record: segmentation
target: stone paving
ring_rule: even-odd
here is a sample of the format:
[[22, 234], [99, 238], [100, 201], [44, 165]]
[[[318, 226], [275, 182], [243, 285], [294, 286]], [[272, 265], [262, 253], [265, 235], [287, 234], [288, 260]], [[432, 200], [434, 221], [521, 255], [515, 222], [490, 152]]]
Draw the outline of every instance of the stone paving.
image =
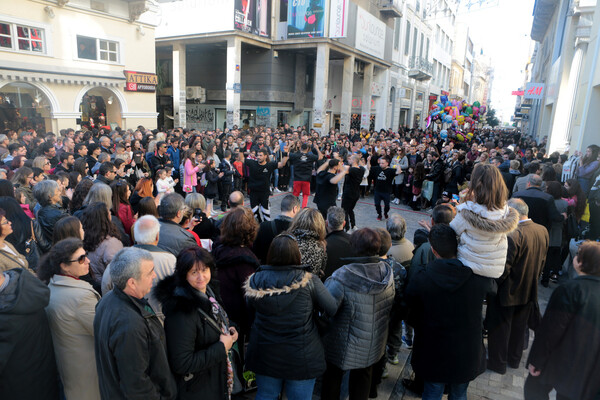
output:
[[[469, 400], [516, 400], [523, 399], [523, 388], [527, 372], [525, 363], [527, 358], [528, 350], [524, 350], [520, 368], [516, 369], [509, 368], [504, 376], [488, 370], [481, 375], [469, 385], [468, 394]], [[382, 382], [378, 389], [378, 400], [408, 400], [421, 399], [418, 395], [406, 390], [402, 384], [402, 378], [411, 378], [412, 370], [410, 363], [411, 351], [402, 346], [399, 355], [400, 364], [396, 365], [388, 364], [389, 377]], [[377, 221], [372, 197], [367, 197], [359, 200], [355, 210], [358, 228], [365, 227], [380, 227], [385, 228], [385, 220]], [[414, 211], [405, 206], [392, 204], [391, 211], [400, 213], [405, 219], [407, 223], [407, 238], [412, 241], [415, 232], [419, 227], [419, 220], [430, 220], [430, 213]], [[539, 287], [539, 301], [541, 312], [543, 313], [552, 291], [558, 285], [551, 283], [549, 288]], [[271, 215], [276, 217], [280, 212], [280, 203], [282, 198], [286, 193], [279, 193], [271, 197]], [[311, 207], [315, 207], [311, 197], [308, 204]], [[321, 400], [316, 393], [312, 400]], [[549, 398], [556, 399], [554, 390]], [[531, 332], [529, 346], [533, 339], [533, 333]], [[253, 395], [245, 397], [251, 399]], [[338, 201], [338, 206], [342, 202]]]

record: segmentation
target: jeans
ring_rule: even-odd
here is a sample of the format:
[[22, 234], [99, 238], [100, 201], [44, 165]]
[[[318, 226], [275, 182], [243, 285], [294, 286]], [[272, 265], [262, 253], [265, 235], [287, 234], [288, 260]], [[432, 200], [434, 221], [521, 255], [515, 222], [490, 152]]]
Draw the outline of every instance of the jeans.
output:
[[263, 375], [256, 374], [257, 392], [255, 400], [277, 400], [283, 388], [288, 400], [308, 400], [312, 399], [313, 391], [316, 379], [300, 380], [286, 380], [274, 378]]
[[376, 211], [378, 216], [381, 217], [381, 203], [383, 200], [384, 204], [384, 213], [386, 217], [386, 219], [390, 209], [390, 193], [375, 191], [374, 194], [374, 199]]
[[[424, 392], [423, 390], [422, 400], [441, 400], [443, 395], [446, 384], [444, 383], [439, 383], [429, 382], [425, 381], [424, 386]], [[461, 384], [448, 384], [449, 389], [448, 400], [467, 400], [467, 390], [469, 382]]]
[[279, 169], [275, 169], [273, 173], [274, 175], [274, 188], [278, 188], [279, 184]]

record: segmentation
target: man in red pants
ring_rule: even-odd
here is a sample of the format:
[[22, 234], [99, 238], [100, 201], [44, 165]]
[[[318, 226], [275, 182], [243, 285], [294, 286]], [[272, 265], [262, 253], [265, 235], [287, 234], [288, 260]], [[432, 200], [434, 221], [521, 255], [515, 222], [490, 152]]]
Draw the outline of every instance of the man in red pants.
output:
[[310, 194], [310, 184], [314, 162], [322, 159], [323, 155], [317, 147], [315, 147], [317, 155], [314, 154], [307, 143], [303, 143], [300, 148], [300, 152], [292, 153], [289, 158], [294, 171], [293, 182], [293, 195], [298, 197], [302, 191], [303, 198], [302, 201], [302, 208], [306, 208]]

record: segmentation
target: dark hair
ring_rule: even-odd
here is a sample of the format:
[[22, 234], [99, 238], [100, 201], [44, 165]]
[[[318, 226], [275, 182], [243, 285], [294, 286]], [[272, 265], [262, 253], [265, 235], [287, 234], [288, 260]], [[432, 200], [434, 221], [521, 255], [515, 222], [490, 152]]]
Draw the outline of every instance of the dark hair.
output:
[[2, 196], [15, 197], [15, 193], [13, 184], [9, 181], [4, 179], [0, 179], [0, 196]]
[[574, 208], [575, 215], [577, 220], [579, 221], [583, 215], [585, 211], [586, 207], [586, 197], [584, 192], [578, 180], [574, 178], [570, 178], [566, 182], [569, 186], [568, 192], [568, 196], [571, 197], [576, 196], [577, 198], [576, 204]]
[[31, 174], [33, 174], [33, 170], [28, 167], [24, 166], [17, 169], [11, 180], [12, 183], [16, 185], [25, 186], [29, 187], [30, 185], [27, 179], [27, 177]]
[[536, 174], [539, 169], [540, 169], [540, 165], [539, 162], [535, 162], [531, 161], [527, 166], [527, 170], [529, 174]]
[[154, 198], [150, 197], [143, 197], [139, 202], [137, 207], [138, 209], [138, 219], [145, 215], [151, 215], [157, 218], [159, 218], [158, 210]]
[[222, 222], [220, 240], [222, 244], [229, 246], [251, 245], [255, 240], [258, 230], [258, 225], [251, 210], [245, 207], [236, 207], [226, 215]]
[[69, 263], [74, 253], [79, 249], [84, 247], [83, 243], [80, 239], [72, 238], [67, 238], [54, 244], [50, 250], [40, 261], [37, 273], [38, 278], [47, 284], [53, 276], [62, 272], [60, 265], [62, 263]]
[[120, 234], [117, 227], [113, 224], [106, 204], [99, 202], [88, 204], [81, 216], [81, 221], [83, 228], [86, 233], [84, 240], [84, 247], [86, 251], [91, 252], [95, 251], [100, 244], [109, 236], [110, 236], [120, 239]]
[[75, 171], [72, 171], [68, 173], [68, 179], [69, 181], [68, 188], [75, 189], [78, 183], [80, 177], [83, 178], [83, 177], [79, 172]]
[[[26, 249], [25, 242], [31, 238], [32, 234], [32, 223], [30, 218], [25, 213], [18, 202], [14, 197], [2, 196], [0, 199], [0, 208], [5, 212], [4, 216], [12, 223], [13, 232], [6, 237], [6, 241], [13, 245], [19, 253], [26, 254]], [[30, 268], [34, 268], [37, 266], [30, 266]]]
[[554, 169], [551, 165], [544, 165], [542, 169], [542, 173], [541, 177], [542, 181], [546, 182], [557, 181], [556, 172]]
[[86, 197], [94, 183], [91, 179], [82, 179], [79, 183], [75, 188], [70, 204], [70, 212], [75, 212], [81, 208]]
[[436, 224], [431, 227], [429, 234], [429, 241], [432, 247], [442, 259], [447, 259], [456, 258], [458, 242], [455, 231], [448, 224]]
[[378, 255], [381, 257], [385, 256], [388, 252], [391, 247], [392, 243], [392, 239], [390, 234], [386, 229], [380, 228], [375, 228], [374, 230], [378, 233], [381, 241], [381, 243]]
[[56, 243], [64, 239], [69, 238], [76, 238], [82, 240], [80, 236], [80, 229], [81, 223], [79, 219], [73, 216], [66, 216], [57, 221], [54, 227], [53, 236], [53, 243]]
[[81, 158], [76, 159], [73, 165], [72, 170], [80, 173], [83, 178], [87, 175], [86, 170], [88, 167], [87, 161], [83, 157], [79, 157]]
[[69, 156], [73, 156], [73, 153], [67, 152], [63, 152], [62, 154], [61, 152], [59, 159], [61, 163], [67, 160], [68, 160]]
[[106, 161], [101, 164], [98, 170], [99, 175], [105, 176], [107, 172], [112, 172], [113, 168], [115, 168], [115, 164], [109, 161]]
[[294, 207], [300, 207], [301, 204], [299, 198], [295, 196], [292, 194], [289, 194], [285, 195], [280, 204], [281, 212], [288, 212], [292, 211]]
[[210, 252], [203, 248], [197, 247], [193, 247], [181, 250], [177, 257], [175, 268], [173, 275], [174, 276], [176, 285], [181, 286], [190, 285], [187, 281], [187, 274], [196, 264], [201, 263], [210, 269], [211, 273], [211, 276], [214, 275], [215, 267], [215, 261]]
[[79, 142], [81, 143], [77, 143], [74, 148], [75, 153], [79, 153], [80, 150], [84, 147], [86, 147], [86, 150], [89, 150], [87, 143]]
[[471, 177], [467, 194], [467, 198], [476, 203], [483, 205], [489, 210], [498, 210], [504, 207], [508, 198], [508, 190], [499, 169], [489, 164], [478, 163], [474, 168]]
[[110, 186], [112, 190], [112, 211], [114, 215], [119, 215], [119, 208], [120, 204], [129, 205], [129, 201], [127, 196], [128, 182], [121, 180], [114, 180]]
[[552, 195], [554, 199], [560, 199], [562, 196], [562, 185], [557, 181], [548, 181], [550, 182], [546, 182], [546, 192], [551, 195]]
[[579, 261], [581, 264], [581, 271], [586, 274], [596, 276], [600, 276], [600, 242], [596, 242], [587, 240], [581, 244], [578, 250], [577, 256]]
[[449, 224], [454, 217], [454, 211], [451, 205], [445, 204], [441, 204], [433, 208], [432, 214], [432, 219], [435, 224]]
[[586, 166], [592, 162], [597, 160], [600, 152], [600, 147], [597, 145], [593, 144], [589, 146], [585, 149], [590, 148], [591, 152], [592, 153], [590, 157], [588, 157], [585, 155], [583, 156], [582, 163], [585, 167]]
[[330, 159], [328, 163], [328, 169], [334, 168], [335, 167], [339, 165], [340, 161], [337, 159]]
[[301, 265], [301, 254], [296, 239], [290, 234], [280, 234], [274, 238], [268, 250], [267, 259], [267, 264], [274, 266]]
[[380, 250], [381, 244], [381, 240], [379, 234], [374, 230], [370, 228], [362, 228], [352, 233], [350, 237], [350, 243], [354, 250], [357, 256], [378, 256]]
[[41, 147], [41, 149], [44, 154], [50, 151], [55, 146], [52, 143], [48, 142], [44, 142]]

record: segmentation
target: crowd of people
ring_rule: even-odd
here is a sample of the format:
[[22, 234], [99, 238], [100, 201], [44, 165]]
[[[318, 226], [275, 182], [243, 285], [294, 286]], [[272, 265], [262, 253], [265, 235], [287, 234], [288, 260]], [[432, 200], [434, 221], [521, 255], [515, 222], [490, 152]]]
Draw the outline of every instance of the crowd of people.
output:
[[[465, 399], [469, 384], [486, 369], [502, 374], [520, 366], [531, 329], [536, 333], [527, 361], [526, 399], [545, 399], [553, 388], [561, 399], [597, 399], [600, 392], [600, 147], [593, 145], [573, 154], [545, 153], [545, 139], [538, 143], [516, 131], [479, 130], [466, 142], [443, 140], [436, 132], [419, 130], [330, 132], [325, 135], [286, 124], [280, 127], [201, 131], [192, 129], [66, 130], [41, 135], [32, 130], [0, 133], [0, 392], [2, 399], [231, 399], [256, 388], [256, 399], [311, 399], [316, 389], [323, 400], [339, 399], [345, 389], [351, 400], [376, 398], [379, 383], [388, 376], [387, 364], [398, 364], [401, 345], [412, 349], [413, 377], [402, 383], [425, 399]], [[385, 222], [385, 228], [359, 227], [354, 210], [360, 198], [373, 198], [375, 219]], [[401, 208], [425, 211], [431, 215], [409, 240]], [[538, 305], [538, 285], [554, 289], [543, 318]], [[280, 214], [272, 217], [269, 198], [281, 195]], [[344, 375], [349, 374], [349, 386], [342, 390]]]

